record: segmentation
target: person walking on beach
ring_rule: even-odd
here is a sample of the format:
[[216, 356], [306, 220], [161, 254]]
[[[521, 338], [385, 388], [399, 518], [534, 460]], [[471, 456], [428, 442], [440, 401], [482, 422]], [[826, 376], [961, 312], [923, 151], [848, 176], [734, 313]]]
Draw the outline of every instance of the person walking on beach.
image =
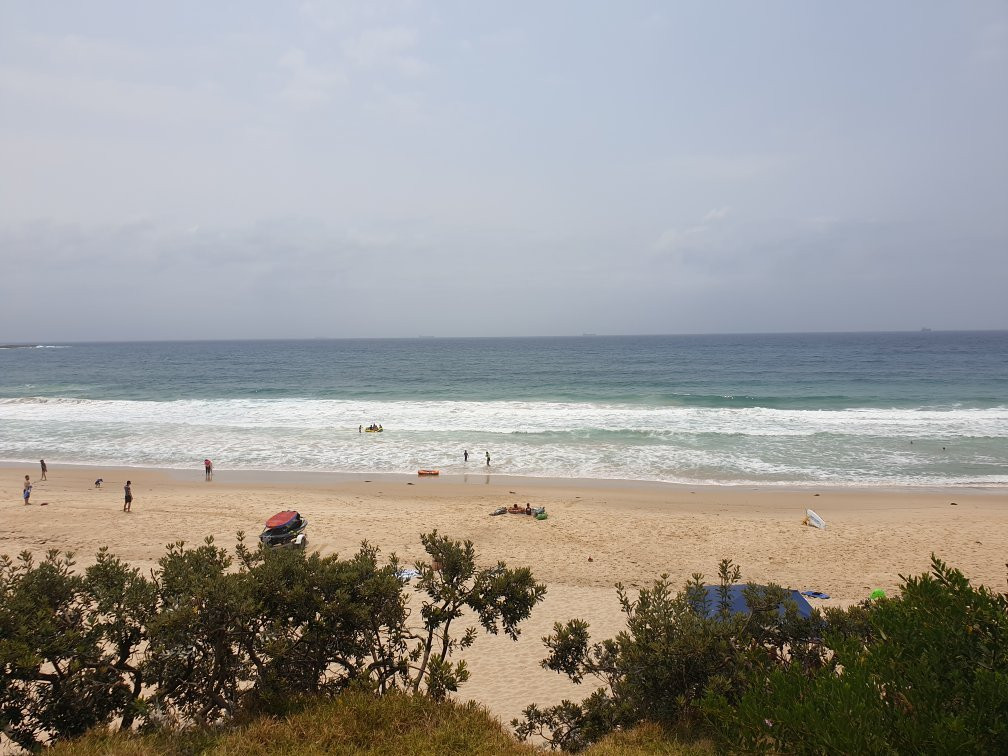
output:
[[486, 453], [486, 466], [489, 467], [490, 467], [490, 455], [488, 451]]
[[212, 480], [213, 469], [213, 465], [210, 459], [206, 458], [204, 461], [205, 469], [205, 479], [208, 481]]
[[464, 462], [467, 462], [468, 460], [469, 455], [468, 450], [464, 450]]
[[32, 486], [29, 475], [25, 475], [25, 478], [23, 490], [23, 496], [24, 504], [27, 505], [31, 502], [29, 501], [31, 493]]
[[124, 503], [123, 512], [131, 512], [131, 504], [133, 499], [132, 495], [131, 486], [131, 481], [128, 479], [124, 487]]
[[41, 480], [47, 480], [47, 466], [44, 459], [40, 459], [41, 471]]

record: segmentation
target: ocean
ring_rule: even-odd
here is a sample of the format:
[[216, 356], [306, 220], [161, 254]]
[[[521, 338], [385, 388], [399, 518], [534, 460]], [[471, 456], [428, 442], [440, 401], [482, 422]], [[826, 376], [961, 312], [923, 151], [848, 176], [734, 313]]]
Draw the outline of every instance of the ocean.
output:
[[[1008, 331], [930, 332], [739, 335], [102, 343], [62, 343], [0, 347], [0, 461], [32, 463], [145, 466], [201, 469], [204, 457], [213, 458], [216, 470], [302, 470], [359, 473], [407, 473], [438, 467], [444, 474], [485, 473], [485, 452], [490, 451], [492, 473], [522, 476], [659, 481], [689, 484], [760, 484], [854, 486], [1008, 486]], [[358, 433], [371, 422], [383, 424], [384, 433]]]

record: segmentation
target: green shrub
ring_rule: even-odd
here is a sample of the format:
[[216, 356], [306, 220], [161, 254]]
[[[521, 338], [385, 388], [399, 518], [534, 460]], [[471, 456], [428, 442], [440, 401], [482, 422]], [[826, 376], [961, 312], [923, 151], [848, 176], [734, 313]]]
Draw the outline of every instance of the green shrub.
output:
[[546, 586], [536, 583], [528, 567], [510, 569], [501, 561], [492, 568], [477, 568], [475, 552], [471, 541], [459, 542], [437, 534], [436, 530], [420, 537], [431, 560], [430, 564], [419, 562], [414, 567], [419, 573], [416, 589], [424, 594], [420, 613], [423, 624], [419, 631], [403, 636], [413, 644], [409, 655], [408, 686], [414, 693], [424, 689], [434, 698], [441, 699], [469, 677], [463, 660], [452, 666], [448, 660], [453, 651], [470, 647], [476, 637], [476, 627], [468, 627], [459, 639], [451, 635], [451, 626], [467, 608], [475, 612], [483, 629], [491, 635], [502, 631], [515, 641], [521, 633], [517, 626], [530, 615], [532, 608], [545, 596]]
[[932, 573], [904, 579], [900, 596], [830, 614], [826, 643], [834, 652], [827, 665], [816, 669], [780, 668], [765, 678], [754, 677], [746, 694], [737, 702], [713, 695], [706, 705], [710, 720], [725, 740], [746, 750], [806, 753], [1008, 753], [1008, 597], [973, 585], [959, 572], [932, 556]]
[[24, 551], [15, 563], [6, 556], [0, 557], [0, 730], [15, 743], [30, 751], [57, 739], [78, 735], [117, 716], [128, 728], [142, 709], [139, 699], [144, 678], [135, 661], [155, 599], [149, 583], [136, 571], [101, 549], [95, 563], [82, 576], [73, 572], [73, 554], [50, 550], [43, 561], [37, 564], [30, 553]]
[[[518, 637], [519, 626], [546, 592], [526, 568], [477, 568], [473, 543], [453, 540], [433, 532], [421, 537], [432, 564], [416, 562], [417, 584], [411, 589], [394, 554], [381, 565], [378, 550], [366, 543], [348, 560], [295, 550], [247, 550], [241, 533], [233, 556], [209, 539], [195, 549], [180, 542], [169, 546], [149, 579], [101, 549], [95, 564], [82, 575], [74, 574], [72, 556], [53, 551], [38, 565], [27, 552], [16, 562], [0, 558], [0, 728], [16, 743], [31, 750], [121, 718], [120, 729], [207, 726], [262, 714], [287, 714], [298, 710], [309, 699], [356, 689], [382, 694], [404, 689], [441, 700], [469, 677], [464, 662], [451, 663], [452, 653], [473, 643], [478, 630], [469, 626], [457, 637], [452, 626], [466, 608], [475, 612], [484, 631]], [[420, 594], [420, 626], [411, 622], [407, 592]]]
[[721, 590], [715, 617], [707, 617], [708, 606], [702, 576], [697, 574], [683, 590], [676, 592], [665, 575], [631, 601], [621, 586], [616, 586], [628, 627], [614, 638], [591, 645], [588, 624], [578, 619], [555, 625], [553, 634], [543, 639], [550, 652], [541, 666], [567, 675], [576, 684], [591, 676], [602, 686], [579, 704], [568, 701], [543, 709], [533, 704], [525, 709], [522, 719], [511, 722], [520, 738], [542, 736], [552, 747], [575, 751], [583, 749], [609, 733], [649, 721], [669, 727], [690, 728], [700, 719], [700, 701], [713, 690], [730, 700], [739, 697], [754, 672], [778, 667], [822, 665], [821, 650], [816, 642], [819, 619], [800, 619], [787, 593], [780, 586], [750, 587], [744, 592], [752, 612], [748, 615], [729, 614], [728, 588], [740, 581], [740, 571], [727, 559], [720, 566]]

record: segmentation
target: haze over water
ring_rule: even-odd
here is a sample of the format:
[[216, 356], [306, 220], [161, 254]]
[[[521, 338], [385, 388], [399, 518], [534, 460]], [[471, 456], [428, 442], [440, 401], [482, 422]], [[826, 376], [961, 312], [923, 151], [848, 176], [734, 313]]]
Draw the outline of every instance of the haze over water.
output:
[[[267, 469], [405, 473], [435, 466], [444, 474], [485, 472], [484, 451], [492, 453], [491, 473], [553, 477], [630, 479], [684, 483], [878, 485], [1008, 485], [1008, 331], [545, 338], [95, 343], [39, 345], [58, 348], [0, 348], [0, 459], [11, 461], [198, 468], [210, 456], [218, 469]], [[383, 434], [358, 433], [358, 425], [383, 424]]]

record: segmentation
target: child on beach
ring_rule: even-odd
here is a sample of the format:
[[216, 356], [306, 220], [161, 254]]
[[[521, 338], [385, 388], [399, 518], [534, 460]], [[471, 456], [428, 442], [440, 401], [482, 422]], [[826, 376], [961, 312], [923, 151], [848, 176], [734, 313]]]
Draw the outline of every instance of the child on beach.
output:
[[25, 478], [23, 492], [23, 496], [24, 504], [27, 505], [30, 503], [29, 500], [32, 488], [29, 475], [25, 475]]
[[127, 480], [127, 481], [124, 487], [124, 503], [123, 512], [131, 512], [131, 504], [133, 499], [131, 489], [131, 481]]

